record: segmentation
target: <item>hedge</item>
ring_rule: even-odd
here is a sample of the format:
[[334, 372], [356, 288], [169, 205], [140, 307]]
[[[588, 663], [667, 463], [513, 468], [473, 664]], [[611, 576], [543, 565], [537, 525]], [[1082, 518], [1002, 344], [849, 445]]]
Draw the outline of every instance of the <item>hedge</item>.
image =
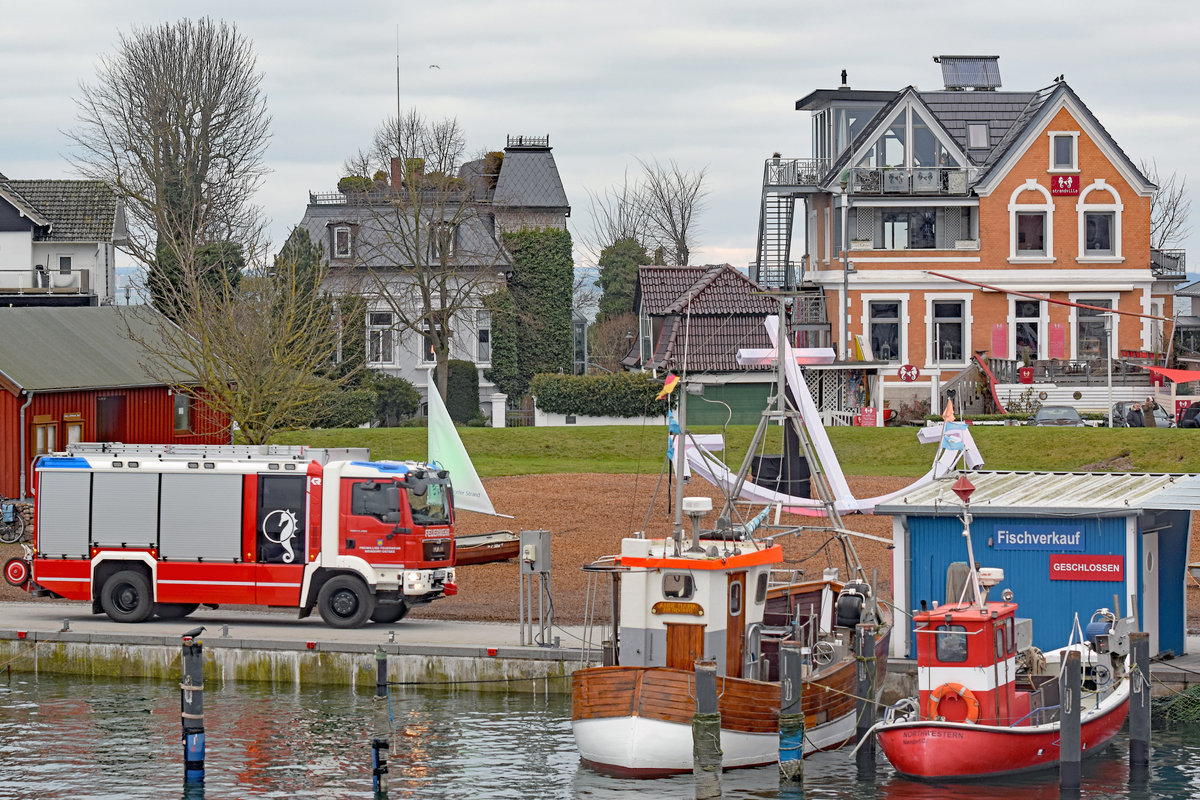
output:
[[571, 415], [623, 417], [662, 416], [667, 413], [667, 401], [654, 399], [663, 386], [662, 380], [653, 378], [647, 373], [624, 373], [588, 375], [543, 374], [534, 375], [531, 384], [531, 392], [536, 398], [537, 407], [546, 412]]
[[[473, 363], [461, 360], [450, 360], [448, 364], [449, 368], [446, 405], [452, 420], [461, 424], [480, 416], [478, 371]], [[436, 391], [436, 387], [431, 387], [430, 391]]]

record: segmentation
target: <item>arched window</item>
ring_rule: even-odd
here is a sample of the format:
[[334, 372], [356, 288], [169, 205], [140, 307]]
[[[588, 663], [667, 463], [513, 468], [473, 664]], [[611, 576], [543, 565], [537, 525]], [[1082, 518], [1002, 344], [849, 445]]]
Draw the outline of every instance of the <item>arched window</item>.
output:
[[1104, 261], [1109, 262], [1122, 261], [1121, 236], [1121, 221], [1123, 205], [1116, 190], [1102, 179], [1097, 179], [1080, 193], [1076, 208], [1078, 215], [1078, 257], [1080, 261]]
[[[1049, 191], [1034, 179], [1029, 179], [1013, 191], [1008, 208], [1010, 215], [1010, 262], [1016, 261], [1053, 262], [1053, 223], [1054, 203]], [[1039, 196], [1042, 202], [1036, 202]]]

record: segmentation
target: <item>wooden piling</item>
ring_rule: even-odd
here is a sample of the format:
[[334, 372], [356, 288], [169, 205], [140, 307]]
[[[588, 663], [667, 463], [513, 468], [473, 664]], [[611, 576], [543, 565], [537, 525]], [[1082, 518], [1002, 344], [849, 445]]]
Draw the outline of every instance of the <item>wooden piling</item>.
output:
[[1130, 677], [1130, 702], [1129, 721], [1131, 778], [1134, 769], [1149, 767], [1149, 745], [1151, 733], [1151, 702], [1148, 679], [1150, 666], [1149, 649], [1149, 633], [1135, 632], [1130, 634], [1130, 651], [1132, 663], [1132, 673]]
[[872, 624], [860, 624], [855, 627], [854, 643], [856, 659], [856, 716], [857, 720], [856, 737], [858, 748], [855, 756], [859, 780], [874, 780], [876, 757], [874, 737], [870, 732], [875, 723], [876, 635], [876, 627]]
[[372, 741], [372, 764], [373, 790], [376, 800], [380, 800], [387, 797], [388, 787], [388, 775], [387, 754], [389, 746], [389, 740], [374, 737]]
[[378, 648], [375, 653], [377, 672], [375, 698], [384, 700], [387, 696], [387, 653], [382, 648]]
[[203, 646], [198, 631], [182, 637], [181, 684], [181, 718], [184, 747], [184, 783], [203, 783], [205, 778], [205, 739], [203, 701], [204, 682], [203, 677]]
[[1081, 658], [1078, 650], [1070, 650], [1062, 663], [1060, 677], [1061, 685], [1060, 738], [1060, 790], [1072, 792], [1080, 787], [1082, 746], [1081, 741], [1081, 691], [1082, 675]]
[[716, 664], [714, 660], [695, 661], [695, 710], [693, 718], [693, 763], [694, 791], [696, 800], [709, 800], [722, 797], [721, 779], [722, 763], [722, 752], [720, 748], [720, 732], [721, 718], [718, 706], [718, 698]]
[[793, 641], [784, 641], [780, 645], [781, 704], [779, 742], [779, 763], [781, 783], [799, 784], [803, 778], [803, 766], [805, 718], [802, 708], [803, 658], [800, 643]]

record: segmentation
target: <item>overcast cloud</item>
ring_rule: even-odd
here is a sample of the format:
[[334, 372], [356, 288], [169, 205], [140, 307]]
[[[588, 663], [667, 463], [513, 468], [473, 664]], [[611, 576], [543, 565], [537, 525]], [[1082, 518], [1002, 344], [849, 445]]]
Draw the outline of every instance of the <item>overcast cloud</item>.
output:
[[269, 215], [276, 244], [302, 218], [308, 191], [334, 188], [345, 157], [368, 143], [377, 124], [396, 109], [397, 25], [400, 39], [400, 103], [433, 117], [456, 116], [468, 135], [470, 152], [503, 148], [507, 134], [548, 134], [573, 211], [570, 222], [576, 238], [590, 231], [588, 190], [601, 191], [637, 170], [637, 159], [673, 159], [686, 169], [708, 168], [709, 196], [691, 263], [729, 262], [743, 268], [753, 256], [764, 159], [777, 150], [788, 156], [809, 155], [809, 114], [793, 110], [795, 101], [815, 88], [834, 88], [843, 67], [859, 89], [941, 88], [940, 69], [930, 57], [940, 54], [998, 54], [1004, 88], [1033, 91], [1061, 73], [1134, 161], [1156, 159], [1160, 172], [1187, 174], [1194, 198], [1200, 185], [1200, 55], [1194, 39], [1200, 28], [1200, 5], [1188, 2], [1130, 3], [1009, 0], [1003, 3], [859, 2], [831, 11], [827, 2], [565, 2], [446, 0], [439, 2], [216, 2], [212, 3], [124, 2], [8, 3], [0, 36], [0, 66], [7, 77], [0, 91], [0, 171], [14, 179], [72, 177], [65, 130], [74, 126], [78, 82], [92, 80], [101, 56], [115, 52], [119, 31], [204, 14], [234, 23], [254, 44], [273, 121], [268, 176], [258, 201]]

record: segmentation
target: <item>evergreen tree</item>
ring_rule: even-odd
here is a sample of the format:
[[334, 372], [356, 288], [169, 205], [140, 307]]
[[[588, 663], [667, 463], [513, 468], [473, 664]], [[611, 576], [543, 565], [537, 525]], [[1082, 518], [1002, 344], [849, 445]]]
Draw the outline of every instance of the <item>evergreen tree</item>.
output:
[[623, 238], [604, 248], [598, 260], [599, 278], [596, 283], [602, 290], [597, 321], [603, 321], [634, 311], [634, 292], [636, 284], [638, 266], [648, 263], [648, 257], [644, 248], [634, 238]]

